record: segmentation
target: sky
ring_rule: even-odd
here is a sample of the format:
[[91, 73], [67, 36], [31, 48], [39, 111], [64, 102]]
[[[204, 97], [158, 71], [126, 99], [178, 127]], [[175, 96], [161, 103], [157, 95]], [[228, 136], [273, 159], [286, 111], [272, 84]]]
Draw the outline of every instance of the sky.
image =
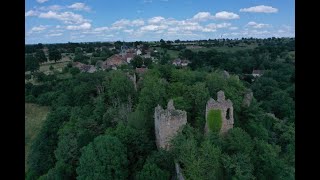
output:
[[42, 44], [54, 43], [112, 41], [159, 41], [160, 39], [169, 40], [192, 40], [224, 38], [232, 39], [246, 37], [264, 38], [273, 37], [295, 37], [295, 4], [294, 0], [25, 0], [25, 43], [29, 44], [44, 43]]

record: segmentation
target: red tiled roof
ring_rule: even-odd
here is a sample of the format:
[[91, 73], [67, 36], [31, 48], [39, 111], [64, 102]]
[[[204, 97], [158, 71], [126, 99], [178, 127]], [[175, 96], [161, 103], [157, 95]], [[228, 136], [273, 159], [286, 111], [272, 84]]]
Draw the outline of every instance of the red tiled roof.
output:
[[141, 74], [145, 73], [148, 69], [149, 68], [136, 68], [136, 72], [140, 74]]
[[115, 65], [118, 66], [123, 64], [127, 64], [127, 63], [123, 58], [121, 55], [116, 54], [110, 57], [106, 60], [106, 65], [109, 66]]

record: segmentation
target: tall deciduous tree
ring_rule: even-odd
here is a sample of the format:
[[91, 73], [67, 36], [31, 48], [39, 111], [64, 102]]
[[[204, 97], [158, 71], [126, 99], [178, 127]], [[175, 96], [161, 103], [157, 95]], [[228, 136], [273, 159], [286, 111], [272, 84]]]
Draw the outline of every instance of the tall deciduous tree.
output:
[[39, 63], [38, 59], [31, 55], [26, 55], [25, 58], [25, 71], [29, 71], [33, 72], [39, 69], [40, 66]]
[[54, 60], [56, 63], [56, 61], [61, 59], [62, 58], [61, 54], [59, 50], [55, 48], [51, 48], [50, 50], [49, 48], [49, 60]]
[[128, 175], [128, 171], [127, 168], [128, 164], [127, 155], [126, 156], [127, 151], [126, 147], [115, 137], [107, 135], [102, 135], [104, 136], [99, 136], [92, 142], [85, 147], [83, 149], [81, 154], [80, 161], [79, 165], [77, 169], [77, 175], [78, 173], [77, 179], [81, 180], [92, 179], [126, 179]]
[[45, 54], [43, 50], [37, 50], [35, 56], [37, 58], [40, 63], [46, 62], [47, 60], [47, 56], [46, 58]]

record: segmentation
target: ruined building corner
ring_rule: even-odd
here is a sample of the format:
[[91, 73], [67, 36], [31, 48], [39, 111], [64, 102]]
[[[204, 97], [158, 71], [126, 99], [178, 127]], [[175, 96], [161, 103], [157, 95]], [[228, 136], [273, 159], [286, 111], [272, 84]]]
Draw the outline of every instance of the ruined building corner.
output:
[[156, 142], [158, 149], [162, 148], [168, 150], [170, 147], [170, 142], [174, 136], [178, 133], [178, 131], [181, 127], [187, 123], [187, 115], [186, 111], [178, 110], [175, 109], [172, 98], [168, 103], [167, 108], [168, 109], [163, 109], [159, 104], [155, 109], [154, 118]]
[[206, 116], [205, 133], [209, 132], [208, 118], [208, 114], [210, 110], [214, 109], [215, 110], [220, 110], [222, 118], [221, 116], [222, 123], [220, 131], [220, 134], [224, 134], [229, 131], [228, 130], [233, 128], [234, 121], [233, 114], [233, 104], [231, 100], [229, 99], [227, 99], [226, 101], [225, 96], [223, 91], [219, 91], [217, 94], [217, 101], [216, 101], [212, 98], [211, 98], [207, 101], [206, 108]]

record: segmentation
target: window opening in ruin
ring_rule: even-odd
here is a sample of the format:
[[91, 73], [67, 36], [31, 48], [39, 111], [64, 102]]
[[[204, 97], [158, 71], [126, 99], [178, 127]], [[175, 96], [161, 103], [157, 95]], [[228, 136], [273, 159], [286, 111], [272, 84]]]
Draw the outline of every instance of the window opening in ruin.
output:
[[228, 108], [227, 111], [226, 115], [226, 119], [228, 119], [229, 121], [230, 117], [230, 108]]

